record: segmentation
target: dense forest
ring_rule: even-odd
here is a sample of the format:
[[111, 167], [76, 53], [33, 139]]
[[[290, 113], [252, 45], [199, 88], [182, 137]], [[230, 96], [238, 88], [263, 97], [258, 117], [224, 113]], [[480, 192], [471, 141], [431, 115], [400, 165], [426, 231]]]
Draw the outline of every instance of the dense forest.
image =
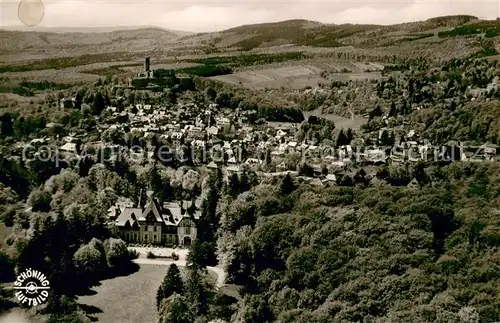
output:
[[426, 171], [433, 180], [420, 188], [398, 188], [389, 186], [317, 188], [306, 185], [296, 187], [288, 177], [277, 183], [262, 184], [234, 198], [222, 198], [219, 207], [221, 219], [220, 237], [218, 241], [220, 262], [227, 268], [231, 282], [243, 285], [244, 301], [233, 317], [242, 322], [493, 322], [500, 316], [499, 254], [500, 239], [498, 211], [500, 203], [500, 170], [498, 165], [474, 165], [458, 163], [442, 169], [429, 167]]

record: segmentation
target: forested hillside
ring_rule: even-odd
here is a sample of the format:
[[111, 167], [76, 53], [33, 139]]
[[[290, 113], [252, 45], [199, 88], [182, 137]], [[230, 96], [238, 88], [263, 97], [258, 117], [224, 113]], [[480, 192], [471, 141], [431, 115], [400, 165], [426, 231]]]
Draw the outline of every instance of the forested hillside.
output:
[[228, 270], [231, 281], [244, 286], [245, 300], [232, 318], [239, 322], [495, 322], [500, 316], [500, 261], [500, 210], [500, 168], [496, 164], [480, 165], [458, 163], [445, 168], [430, 168], [426, 170], [432, 184], [417, 188], [379, 186], [367, 188], [355, 187], [316, 188], [306, 185], [295, 188], [289, 177], [275, 184], [263, 184], [232, 199], [223, 199], [220, 210], [222, 216], [219, 242], [220, 260]]

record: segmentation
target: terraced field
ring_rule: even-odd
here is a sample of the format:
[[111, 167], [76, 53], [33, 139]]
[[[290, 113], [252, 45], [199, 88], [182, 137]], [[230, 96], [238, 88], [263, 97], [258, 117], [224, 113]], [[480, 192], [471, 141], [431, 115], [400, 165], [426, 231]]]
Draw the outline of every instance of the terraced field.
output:
[[322, 79], [319, 75], [320, 71], [319, 69], [311, 66], [290, 66], [288, 67], [274, 68], [249, 71], [244, 71], [232, 74], [212, 77], [213, 79], [237, 85], [241, 85], [249, 88], [258, 89], [262, 89], [267, 87], [272, 88], [278, 88], [282, 86], [299, 89], [309, 85], [310, 86], [315, 86]]
[[302, 89], [307, 86], [316, 87], [318, 83], [327, 81], [319, 75], [324, 69], [333, 72], [329, 77], [330, 80], [341, 81], [375, 79], [382, 77], [378, 71], [384, 66], [378, 64], [352, 63], [342, 64], [330, 62], [318, 62], [313, 64], [293, 66], [287, 66], [249, 70], [246, 70], [232, 74], [215, 76], [212, 79], [236, 85], [244, 86], [253, 89], [278, 88]]

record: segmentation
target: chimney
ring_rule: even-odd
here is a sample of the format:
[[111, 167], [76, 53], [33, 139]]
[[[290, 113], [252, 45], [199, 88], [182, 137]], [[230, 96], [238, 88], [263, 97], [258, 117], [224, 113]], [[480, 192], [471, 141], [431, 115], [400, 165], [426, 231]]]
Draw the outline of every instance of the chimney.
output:
[[146, 57], [145, 60], [144, 66], [145, 70], [145, 72], [149, 72], [150, 70], [150, 57]]

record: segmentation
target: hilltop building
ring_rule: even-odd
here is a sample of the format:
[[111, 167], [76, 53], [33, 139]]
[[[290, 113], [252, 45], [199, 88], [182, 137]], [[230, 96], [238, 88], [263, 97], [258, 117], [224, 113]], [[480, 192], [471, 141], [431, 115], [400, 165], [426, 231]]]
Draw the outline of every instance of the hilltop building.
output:
[[180, 82], [176, 76], [174, 70], [160, 69], [155, 70], [151, 69], [151, 62], [150, 57], [145, 57], [144, 64], [144, 71], [140, 72], [135, 77], [130, 80], [130, 86], [139, 89], [143, 88], [154, 89], [160, 89], [163, 87], [172, 87]]

